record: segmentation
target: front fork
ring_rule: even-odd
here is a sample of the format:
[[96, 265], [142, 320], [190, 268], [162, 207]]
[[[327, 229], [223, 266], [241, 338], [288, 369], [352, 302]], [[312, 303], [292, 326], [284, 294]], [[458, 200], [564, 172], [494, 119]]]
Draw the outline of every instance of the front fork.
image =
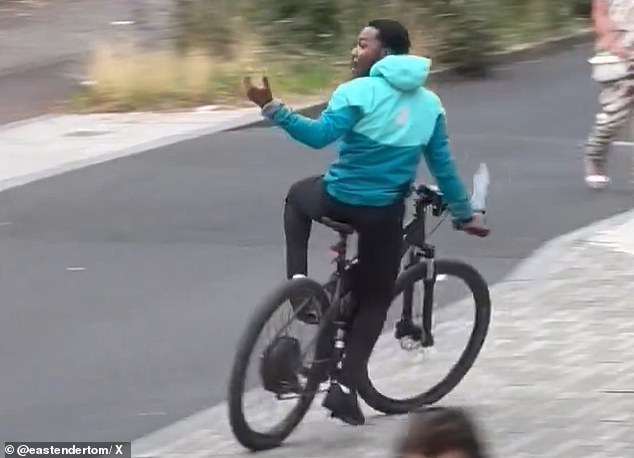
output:
[[434, 290], [436, 278], [435, 257], [434, 247], [426, 245], [421, 249], [412, 248], [409, 253], [406, 269], [420, 262], [424, 262], [427, 266], [425, 278], [423, 280], [424, 295], [422, 309], [422, 328], [414, 324], [413, 319], [413, 307], [414, 285], [408, 286], [403, 292], [403, 305], [401, 318], [396, 324], [395, 337], [403, 343], [407, 341], [414, 343], [420, 343], [423, 348], [433, 346], [434, 342], [432, 331], [432, 319], [434, 296]]

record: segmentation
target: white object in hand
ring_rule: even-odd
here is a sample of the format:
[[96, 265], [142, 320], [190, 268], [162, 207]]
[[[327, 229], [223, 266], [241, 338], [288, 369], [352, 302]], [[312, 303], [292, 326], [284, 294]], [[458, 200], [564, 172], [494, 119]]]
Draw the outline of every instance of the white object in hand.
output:
[[488, 168], [485, 163], [481, 163], [473, 178], [473, 194], [471, 200], [471, 204], [474, 211], [479, 212], [485, 212], [486, 206], [486, 202], [490, 180]]

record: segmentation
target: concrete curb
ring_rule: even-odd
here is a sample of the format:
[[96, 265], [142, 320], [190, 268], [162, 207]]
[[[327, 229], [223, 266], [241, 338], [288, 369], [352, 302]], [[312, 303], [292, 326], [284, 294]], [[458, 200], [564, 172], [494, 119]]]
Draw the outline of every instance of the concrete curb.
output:
[[[555, 53], [580, 44], [586, 43], [592, 40], [594, 33], [591, 28], [585, 28], [580, 31], [534, 43], [530, 43], [497, 53], [492, 56], [494, 65], [500, 65], [515, 62], [522, 60], [533, 59]], [[466, 79], [454, 76], [455, 67], [445, 67], [431, 71], [427, 84], [437, 84], [448, 79], [452, 81], [460, 81]], [[307, 106], [296, 109], [297, 112], [306, 116], [314, 117], [319, 115], [319, 113], [325, 109], [327, 102], [319, 102]], [[268, 120], [262, 119], [255, 122], [231, 129], [232, 131], [250, 128], [272, 127], [274, 125]]]
[[51, 114], [44, 114], [39, 116], [38, 116], [21, 120], [15, 121], [0, 125], [0, 134], [6, 131], [26, 125], [34, 123], [41, 122], [51, 119], [57, 118], [57, 115]]

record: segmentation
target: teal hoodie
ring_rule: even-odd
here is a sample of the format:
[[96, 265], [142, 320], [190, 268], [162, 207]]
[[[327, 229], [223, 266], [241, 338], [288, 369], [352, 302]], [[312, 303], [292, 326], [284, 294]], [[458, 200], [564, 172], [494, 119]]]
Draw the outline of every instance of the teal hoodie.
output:
[[472, 214], [468, 195], [457, 173], [449, 150], [444, 108], [437, 95], [422, 86], [429, 75], [431, 60], [411, 55], [388, 55], [373, 65], [367, 77], [356, 78], [342, 84], [335, 90], [325, 110], [318, 119], [311, 119], [296, 113], [280, 102], [274, 101], [263, 108], [263, 114], [283, 129], [294, 139], [314, 149], [320, 149], [341, 138], [338, 158], [329, 166], [324, 176], [326, 192], [343, 203], [362, 206], [383, 206], [391, 204], [404, 195], [404, 191], [414, 182], [422, 155], [446, 200], [452, 216], [458, 220], [468, 220]]

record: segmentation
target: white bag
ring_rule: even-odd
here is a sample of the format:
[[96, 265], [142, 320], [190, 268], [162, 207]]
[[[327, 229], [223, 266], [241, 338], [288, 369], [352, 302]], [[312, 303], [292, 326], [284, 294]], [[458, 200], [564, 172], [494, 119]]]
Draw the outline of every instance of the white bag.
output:
[[602, 83], [607, 83], [625, 78], [628, 74], [628, 67], [627, 62], [615, 55], [605, 52], [599, 52], [587, 61], [593, 66], [592, 73], [592, 79], [597, 82]]

